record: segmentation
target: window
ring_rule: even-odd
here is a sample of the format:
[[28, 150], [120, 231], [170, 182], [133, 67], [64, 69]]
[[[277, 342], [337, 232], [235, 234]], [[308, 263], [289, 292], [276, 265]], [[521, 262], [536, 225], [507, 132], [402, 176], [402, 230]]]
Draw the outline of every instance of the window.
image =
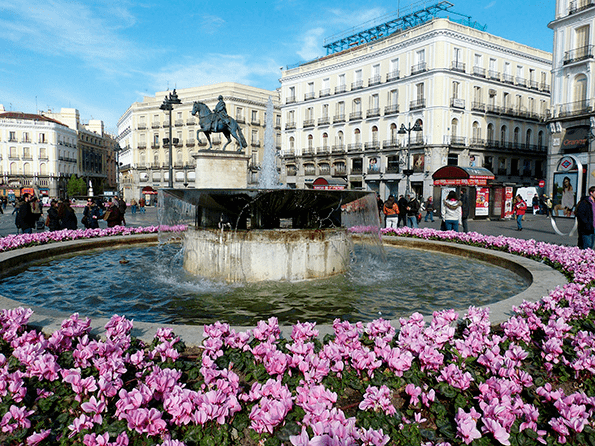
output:
[[455, 63], [458, 67], [458, 64], [462, 62], [462, 52], [460, 48], [455, 48], [457, 47], [453, 48], [453, 59]]
[[154, 136], [153, 141], [153, 145], [158, 147], [159, 145], [159, 134], [155, 133], [157, 134], [152, 135]]
[[496, 72], [497, 70], [497, 60], [494, 58], [490, 58], [489, 63], [489, 70], [492, 72]]
[[326, 148], [327, 146], [328, 148], [328, 133], [324, 132], [322, 136], [322, 146]]
[[420, 50], [416, 51], [415, 55], [416, 57], [416, 64], [419, 65], [425, 63], [425, 49]]
[[356, 128], [354, 131], [354, 142], [357, 144], [361, 143], [361, 134], [360, 130]]
[[23, 142], [27, 142], [25, 143], [31, 142], [29, 138], [29, 133], [27, 132], [23, 132]]
[[252, 140], [251, 138], [252, 145], [258, 145], [259, 143], [259, 137], [258, 130], [252, 130], [251, 136]]
[[451, 122], [451, 136], [452, 138], [456, 138], [458, 133], [458, 121], [455, 117]]
[[480, 54], [475, 54], [474, 57], [474, 66], [477, 67], [482, 67], [482, 55]]
[[390, 63], [388, 80], [398, 79], [399, 77], [399, 60], [398, 58], [390, 60]]
[[[244, 117], [244, 112], [242, 107], [236, 107], [236, 120], [238, 121], [242, 121], [244, 120], [243, 115]], [[292, 86], [291, 88], [293, 88]]]
[[327, 104], [323, 104], [322, 107], [322, 117], [324, 118], [328, 118], [329, 114], [329, 105]]
[[388, 101], [389, 105], [394, 105], [395, 107], [398, 103], [398, 90], [396, 89], [392, 90], [388, 93]]
[[478, 104], [484, 103], [483, 102], [482, 88], [478, 86], [474, 86], [474, 102]]
[[295, 139], [292, 135], [289, 140], [289, 147], [291, 152], [293, 152], [295, 149]]
[[17, 140], [16, 136], [16, 132], [14, 131], [10, 131], [9, 134], [9, 141], [12, 142], [16, 142]]
[[481, 129], [478, 122], [476, 121], [474, 121], [472, 127], [472, 137], [475, 142], [478, 142], [481, 138]]
[[505, 146], [507, 138], [507, 128], [506, 126], [502, 126], [501, 128], [500, 141], [502, 146]]
[[377, 94], [373, 94], [370, 98], [370, 109], [375, 110], [377, 110], [379, 107], [379, 95]]
[[454, 81], [452, 84], [452, 98], [454, 99], [458, 99], [459, 97], [460, 86], [460, 82]]
[[487, 136], [488, 142], [493, 142], [494, 140], [494, 126], [491, 122], [487, 127]]
[[519, 127], [515, 127], [513, 134], [513, 141], [515, 145], [518, 145], [520, 141], [519, 142], [520, 135], [520, 131]]
[[379, 142], [378, 141], [378, 128], [375, 126], [373, 126], [372, 129], [372, 141], [375, 143]]
[[345, 74], [341, 74], [338, 76], [338, 80], [339, 86], [345, 86]]
[[528, 129], [526, 133], [525, 143], [526, 147], [529, 147], [531, 145], [532, 141], [532, 130], [530, 129]]
[[47, 155], [46, 148], [40, 148], [39, 157], [41, 159], [47, 159]]
[[573, 92], [573, 100], [580, 108], [584, 108], [586, 104], [587, 98], [587, 77], [583, 74], [577, 75], [574, 81]]
[[40, 133], [39, 136], [39, 141], [37, 142], [42, 143], [46, 143], [46, 134], [44, 133]]
[[258, 111], [256, 110], [252, 110], [252, 116], [251, 118], [253, 123], [255, 123], [259, 122], [258, 115]]
[[311, 134], [309, 134], [307, 138], [308, 149], [312, 149], [313, 147], [313, 135]]
[[[586, 51], [589, 44], [590, 25], [586, 25], [581, 27], [580, 27], [575, 30], [575, 49], [580, 50]], [[583, 56], [586, 54], [584, 52]]]

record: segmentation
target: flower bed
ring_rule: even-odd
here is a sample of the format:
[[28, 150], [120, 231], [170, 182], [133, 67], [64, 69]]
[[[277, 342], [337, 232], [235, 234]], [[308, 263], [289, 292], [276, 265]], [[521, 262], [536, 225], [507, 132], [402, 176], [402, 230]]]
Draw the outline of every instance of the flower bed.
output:
[[180, 232], [188, 228], [184, 225], [178, 225], [176, 226], [155, 226], [139, 227], [119, 226], [103, 229], [84, 229], [70, 230], [66, 229], [57, 231], [47, 231], [38, 233], [10, 235], [0, 238], [0, 252], [27, 247], [55, 242], [113, 236], [122, 236], [136, 234], [158, 233], [160, 229], [166, 232]]
[[314, 323], [296, 323], [289, 339], [282, 339], [276, 318], [261, 322], [251, 331], [237, 332], [223, 322], [205, 326], [203, 345], [195, 351], [188, 351], [170, 329], [160, 328], [150, 346], [129, 336], [133, 322], [115, 315], [106, 326], [106, 339], [96, 339], [89, 335], [90, 321], [75, 314], [62, 323], [62, 327], [48, 338], [26, 327], [32, 310], [22, 308], [0, 312], [0, 444], [162, 445], [359, 445], [519, 445], [594, 444], [595, 381], [594, 260], [592, 251], [507, 238], [418, 229], [398, 229], [394, 235], [448, 240], [512, 252], [551, 263], [573, 280], [536, 303], [523, 303], [509, 320], [495, 327], [490, 324], [489, 311], [471, 307], [460, 320], [453, 310], [436, 312], [428, 325], [418, 313], [400, 321], [400, 331], [382, 319], [363, 325], [334, 320], [334, 334], [320, 339]]

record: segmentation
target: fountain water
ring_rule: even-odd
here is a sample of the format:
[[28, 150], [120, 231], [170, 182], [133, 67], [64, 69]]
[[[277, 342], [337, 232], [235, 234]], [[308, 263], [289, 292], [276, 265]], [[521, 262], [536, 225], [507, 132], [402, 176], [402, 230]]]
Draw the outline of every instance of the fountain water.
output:
[[265, 121], [265, 131], [264, 140], [265, 148], [261, 171], [260, 173], [258, 186], [262, 189], [280, 188], [279, 177], [277, 167], [277, 162], [276, 149], [275, 145], [273, 128], [274, 120], [273, 116], [274, 110], [273, 103], [271, 97], [269, 97], [266, 110]]

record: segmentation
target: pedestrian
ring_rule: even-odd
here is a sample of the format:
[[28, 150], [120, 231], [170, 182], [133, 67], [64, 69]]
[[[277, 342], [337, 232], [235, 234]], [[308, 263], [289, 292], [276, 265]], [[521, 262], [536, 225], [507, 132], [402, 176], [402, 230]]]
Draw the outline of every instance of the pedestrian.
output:
[[50, 206], [47, 213], [46, 224], [50, 231], [55, 231], [60, 230], [60, 222], [58, 214], [58, 202], [55, 198], [50, 201]]
[[60, 224], [60, 229], [76, 230], [78, 226], [78, 223], [75, 212], [71, 205], [70, 201], [66, 198], [58, 207], [58, 216]]
[[411, 228], [418, 228], [418, 217], [420, 210], [420, 204], [415, 195], [416, 194], [410, 195], [412, 194], [408, 195], [408, 200], [406, 208], [407, 218], [407, 226]]
[[136, 200], [133, 197], [130, 202], [131, 212], [132, 215], [136, 214], [138, 205]]
[[461, 219], [463, 231], [464, 233], [468, 233], [468, 219], [470, 211], [470, 206], [466, 188], [461, 188], [461, 193], [460, 200], [462, 205], [461, 210], [462, 214]]
[[577, 206], [575, 215], [577, 220], [578, 238], [579, 236], [578, 247], [582, 249], [593, 249], [595, 242], [595, 186], [591, 186], [588, 190], [588, 195], [582, 198]]
[[146, 204], [146, 201], [144, 197], [139, 200], [139, 209], [141, 214], [144, 214], [146, 210], [145, 208]]
[[[42, 205], [35, 195], [32, 195], [31, 198], [30, 202], [31, 210], [32, 214], [33, 224], [36, 229], [39, 229], [38, 222], [39, 224], [41, 217], [42, 219], [43, 212]], [[42, 226], [41, 229], [45, 229]]]
[[107, 222], [108, 229], [122, 224], [122, 220], [119, 208], [117, 201], [112, 201], [108, 203], [108, 207], [103, 217]]
[[527, 206], [526, 202], [522, 198], [520, 194], [515, 197], [515, 202], [513, 207], [513, 211], [516, 216], [517, 226], [517, 231], [522, 231], [522, 220], [526, 212]]
[[115, 200], [116, 198], [115, 203], [118, 207], [119, 211], [120, 221], [119, 225], [126, 225], [125, 216], [125, 214], [127, 207], [126, 201], [123, 198], [116, 195]]
[[552, 210], [553, 204], [552, 197], [554, 196], [551, 194], [547, 197], [546, 202], [546, 215], [548, 216], [552, 215], [553, 216]]
[[424, 222], [427, 222], [429, 217], [431, 222], [434, 222], [434, 210], [435, 210], [432, 196], [429, 196], [426, 201], [425, 204], [426, 216], [425, 214]]
[[444, 225], [445, 230], [452, 230], [458, 233], [459, 226], [462, 222], [462, 205], [461, 201], [457, 197], [456, 192], [451, 190], [442, 204], [441, 215]]
[[83, 210], [83, 216], [81, 222], [86, 228], [91, 229], [96, 229], [100, 227], [98, 221], [101, 217], [101, 210], [93, 199], [89, 198], [87, 201], [87, 204]]
[[533, 215], [536, 215], [539, 211], [540, 209], [539, 204], [539, 200], [537, 194], [535, 194], [532, 199], [532, 209]]
[[397, 202], [399, 209], [398, 226], [406, 226], [406, 209], [408, 201], [403, 195], [399, 195], [399, 199]]
[[384, 211], [383, 213], [384, 204], [383, 200], [380, 197], [379, 193], [377, 191], [376, 196], [377, 204], [381, 226], [384, 226], [385, 222]]
[[32, 233], [32, 228], [35, 227], [35, 218], [33, 213], [32, 213], [30, 204], [31, 196], [29, 193], [24, 193], [22, 201], [19, 206], [15, 223], [17, 227], [17, 234], [20, 227], [23, 233]]
[[383, 213], [386, 218], [386, 228], [391, 228], [398, 229], [398, 220], [400, 211], [398, 205], [394, 199], [394, 195], [391, 194], [383, 205]]

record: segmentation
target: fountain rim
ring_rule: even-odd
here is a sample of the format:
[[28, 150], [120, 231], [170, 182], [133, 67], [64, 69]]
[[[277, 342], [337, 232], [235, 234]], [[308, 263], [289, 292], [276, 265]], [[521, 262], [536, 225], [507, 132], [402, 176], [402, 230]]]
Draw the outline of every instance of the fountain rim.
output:
[[[441, 241], [402, 237], [383, 236], [382, 241], [384, 245], [427, 250], [468, 257], [489, 262], [508, 269], [530, 281], [529, 286], [522, 292], [503, 300], [481, 307], [490, 307], [490, 322], [494, 324], [506, 321], [512, 314], [512, 306], [518, 306], [525, 301], [536, 302], [557, 287], [566, 284], [567, 280], [563, 274], [541, 262], [503, 252], [445, 241]], [[13, 250], [0, 253], [0, 268], [3, 277], [30, 264], [56, 256], [78, 253], [94, 249], [121, 247], [141, 244], [158, 245], [158, 233], [152, 233], [90, 239], [65, 241]], [[0, 295], [0, 309], [12, 309], [20, 307], [31, 308], [34, 312], [29, 321], [29, 325], [49, 335], [60, 328], [62, 321], [70, 317], [71, 313], [58, 311], [36, 306], [24, 305], [20, 302]], [[141, 340], [150, 342], [159, 328], [170, 327], [189, 346], [198, 346], [202, 344], [203, 336], [203, 326], [153, 323], [134, 321], [134, 327], [131, 334]], [[104, 327], [110, 318], [91, 318], [91, 334], [101, 336], [105, 333]], [[334, 333], [332, 325], [317, 325], [321, 336]], [[279, 327], [283, 336], [289, 339], [293, 325], [284, 325]], [[235, 331], [245, 331], [255, 327], [234, 327]], [[390, 320], [392, 326], [398, 329], [399, 320]], [[429, 322], [432, 316], [425, 314], [424, 319]]]

